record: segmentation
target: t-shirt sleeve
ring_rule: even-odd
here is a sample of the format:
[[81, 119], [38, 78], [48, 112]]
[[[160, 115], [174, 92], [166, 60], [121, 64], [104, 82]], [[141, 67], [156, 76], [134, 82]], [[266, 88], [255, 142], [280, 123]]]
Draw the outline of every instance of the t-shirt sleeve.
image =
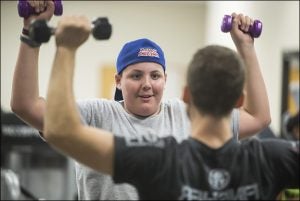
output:
[[267, 160], [269, 164], [271, 169], [270, 171], [274, 172], [275, 178], [279, 184], [286, 185], [282, 187], [288, 188], [292, 188], [299, 187], [299, 141], [293, 141], [281, 140], [275, 139], [277, 140], [267, 140], [262, 143], [267, 154], [266, 160]]
[[81, 120], [84, 124], [88, 124], [89, 125], [92, 118], [93, 112], [93, 108], [94, 102], [97, 102], [94, 100], [77, 100], [77, 108], [80, 115]]
[[130, 136], [122, 137], [115, 136], [115, 140], [114, 169], [113, 176], [114, 182], [119, 183], [124, 183], [124, 182], [132, 184], [137, 187], [142, 183], [148, 185], [152, 185], [157, 182], [162, 178], [160, 175], [165, 175], [164, 179], [167, 178], [165, 174], [173, 174], [167, 171], [174, 160], [174, 151], [171, 147], [177, 143], [174, 137], [159, 138], [153, 135], [139, 135], [138, 137], [134, 137]]

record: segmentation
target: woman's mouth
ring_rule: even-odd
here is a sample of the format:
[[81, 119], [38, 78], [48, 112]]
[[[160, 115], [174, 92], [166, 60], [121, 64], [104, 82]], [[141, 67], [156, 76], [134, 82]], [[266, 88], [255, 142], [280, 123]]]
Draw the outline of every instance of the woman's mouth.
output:
[[144, 101], [149, 101], [150, 99], [153, 95], [140, 95], [139, 97]]

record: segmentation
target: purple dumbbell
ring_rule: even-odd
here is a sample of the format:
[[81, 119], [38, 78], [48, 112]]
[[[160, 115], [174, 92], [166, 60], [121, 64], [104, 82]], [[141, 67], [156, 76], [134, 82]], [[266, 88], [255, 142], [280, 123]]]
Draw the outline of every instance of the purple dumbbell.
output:
[[[28, 18], [30, 15], [35, 14], [39, 14], [35, 12], [34, 8], [30, 6], [30, 4], [26, 1], [28, 0], [19, 0], [18, 3], [18, 12], [20, 17]], [[62, 15], [63, 11], [62, 0], [53, 0], [55, 8], [54, 15], [58, 16]]]
[[[258, 38], [260, 35], [262, 31], [262, 22], [258, 20], [254, 20], [254, 21], [253, 25], [249, 27], [248, 33], [254, 38]], [[222, 22], [221, 28], [222, 32], [229, 32], [232, 28], [232, 16], [228, 15], [224, 15]]]

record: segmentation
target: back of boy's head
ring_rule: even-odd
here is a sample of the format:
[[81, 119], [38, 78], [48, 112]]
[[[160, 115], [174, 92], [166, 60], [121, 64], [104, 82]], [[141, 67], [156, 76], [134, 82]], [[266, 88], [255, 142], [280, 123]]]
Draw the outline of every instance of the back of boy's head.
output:
[[197, 51], [192, 60], [189, 66], [187, 76], [187, 83], [191, 93], [193, 105], [203, 114], [211, 115], [215, 117], [222, 117], [229, 114], [234, 107], [239, 97], [241, 96], [245, 80], [245, 69], [242, 60], [236, 52], [226, 47], [215, 45], [210, 45]]

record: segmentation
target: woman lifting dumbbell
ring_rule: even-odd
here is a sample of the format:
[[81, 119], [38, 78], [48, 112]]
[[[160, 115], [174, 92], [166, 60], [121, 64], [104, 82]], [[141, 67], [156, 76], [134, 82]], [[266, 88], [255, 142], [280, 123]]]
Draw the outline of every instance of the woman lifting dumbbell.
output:
[[[179, 99], [172, 99], [166, 100], [162, 99], [167, 77], [164, 53], [159, 45], [148, 39], [138, 39], [127, 43], [122, 48], [117, 58], [117, 73], [115, 77], [117, 88], [122, 92], [123, 100], [119, 101], [99, 99], [77, 101], [82, 120], [88, 125], [99, 128], [104, 128], [113, 133], [129, 136], [135, 136], [146, 132], [162, 137], [172, 134], [179, 142], [190, 135], [190, 124], [184, 102]], [[270, 121], [269, 105], [265, 87], [254, 48], [254, 39], [246, 33], [253, 20], [247, 16], [234, 14], [234, 20], [233, 27], [230, 33], [238, 51], [244, 60], [248, 73], [246, 88], [247, 94], [244, 106], [233, 110], [231, 124], [232, 132], [236, 139], [251, 136], [267, 126]], [[38, 62], [39, 50], [39, 46], [33, 47], [22, 41], [20, 45], [19, 56], [16, 63], [12, 90], [11, 105], [13, 111], [27, 123], [43, 133], [46, 100], [39, 95], [38, 80], [38, 63], [42, 65], [43, 61]], [[110, 176], [92, 170], [77, 162], [75, 166], [77, 178], [78, 196], [80, 200], [116, 199], [127, 200], [138, 200], [136, 189], [129, 185], [115, 185]], [[49, 21], [54, 13], [55, 8], [53, 1], [48, 1], [44, 4], [34, 1], [30, 5], [35, 8], [45, 5], [40, 13], [32, 15], [23, 19], [23, 27], [28, 33], [31, 21], [40, 19]], [[149, 56], [140, 56], [134, 53], [136, 49], [142, 55]], [[64, 53], [60, 51], [59, 56], [65, 57]], [[78, 22], [84, 20], [77, 16]], [[237, 24], [242, 24], [241, 29], [238, 28]], [[61, 21], [68, 20], [64, 16]], [[77, 34], [73, 32], [74, 38]]]

